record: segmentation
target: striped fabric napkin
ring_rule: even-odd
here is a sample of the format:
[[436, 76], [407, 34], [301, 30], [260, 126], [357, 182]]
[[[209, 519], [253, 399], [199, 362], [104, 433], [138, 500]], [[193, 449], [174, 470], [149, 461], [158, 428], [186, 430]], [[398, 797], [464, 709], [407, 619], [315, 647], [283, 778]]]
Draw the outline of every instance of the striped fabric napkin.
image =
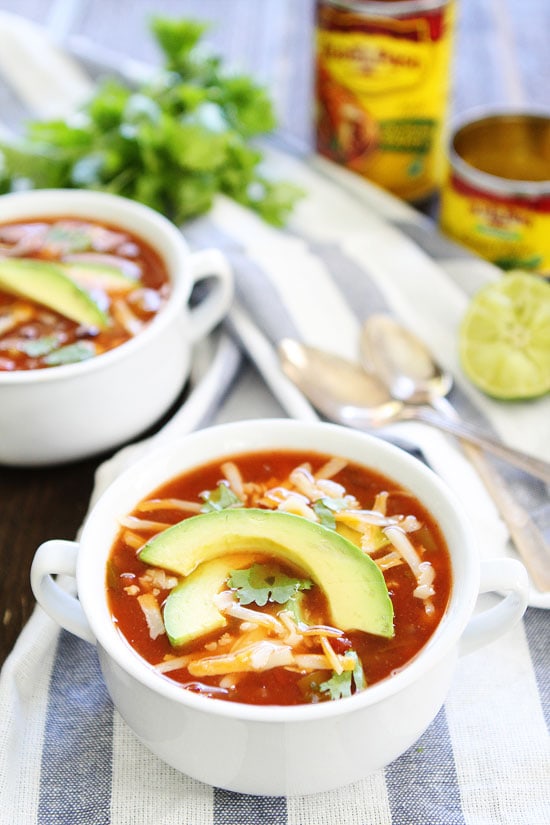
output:
[[[206, 786], [167, 767], [141, 745], [114, 710], [101, 679], [95, 648], [59, 629], [37, 608], [0, 675], [0, 821], [17, 825], [250, 825], [545, 825], [550, 819], [549, 769], [550, 665], [548, 594], [533, 592], [525, 620], [505, 637], [459, 661], [446, 704], [419, 742], [388, 768], [340, 790], [308, 797], [266, 798], [242, 795]], [[314, 411], [279, 372], [272, 344], [287, 334], [349, 357], [356, 357], [358, 325], [371, 311], [390, 310], [420, 335], [458, 379], [452, 400], [463, 416], [496, 432], [508, 442], [549, 458], [548, 418], [550, 399], [506, 409], [481, 397], [462, 380], [456, 359], [456, 327], [470, 292], [496, 272], [441, 241], [429, 223], [400, 202], [318, 159], [300, 159], [270, 150], [268, 165], [273, 174], [292, 178], [308, 192], [286, 230], [276, 230], [222, 197], [210, 214], [183, 227], [192, 247], [218, 246], [230, 257], [235, 273], [239, 298], [226, 327], [248, 356], [239, 371], [240, 358], [232, 339], [219, 333], [197, 351], [193, 391], [178, 416], [158, 438], [169, 438], [199, 426], [242, 418], [276, 416], [316, 417]], [[471, 514], [484, 557], [513, 554], [506, 531], [476, 474], [452, 440], [422, 425], [406, 423], [390, 430], [419, 450], [427, 462], [451, 485]], [[510, 471], [517, 494], [547, 529], [550, 524], [547, 493], [538, 481]], [[125, 448], [98, 469], [94, 497], [141, 452], [155, 444]]]

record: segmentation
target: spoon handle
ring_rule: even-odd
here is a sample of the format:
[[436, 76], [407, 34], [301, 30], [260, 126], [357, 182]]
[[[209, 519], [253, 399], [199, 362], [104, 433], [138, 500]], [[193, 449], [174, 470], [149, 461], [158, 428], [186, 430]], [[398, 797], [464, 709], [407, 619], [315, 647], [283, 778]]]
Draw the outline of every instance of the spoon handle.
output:
[[542, 592], [550, 591], [550, 549], [546, 543], [543, 535], [529, 515], [517, 501], [502, 478], [486, 459], [482, 452], [471, 445], [465, 445], [467, 455], [484, 483], [509, 531], [512, 541], [519, 556], [523, 561], [533, 583]]
[[529, 455], [519, 450], [508, 446], [499, 440], [483, 434], [478, 430], [460, 421], [455, 421], [438, 414], [426, 407], [403, 407], [401, 418], [421, 421], [456, 436], [477, 446], [491, 453], [497, 457], [550, 484], [550, 463]]
[[[521, 505], [510, 489], [506, 481], [491, 463], [481, 449], [468, 442], [461, 441], [463, 451], [478, 474], [508, 530], [513, 543], [528, 572], [533, 583], [542, 592], [550, 591], [550, 548], [546, 542], [544, 536], [529, 514]], [[434, 397], [431, 403], [434, 409], [447, 418], [457, 421], [458, 414], [452, 404], [445, 397]]]

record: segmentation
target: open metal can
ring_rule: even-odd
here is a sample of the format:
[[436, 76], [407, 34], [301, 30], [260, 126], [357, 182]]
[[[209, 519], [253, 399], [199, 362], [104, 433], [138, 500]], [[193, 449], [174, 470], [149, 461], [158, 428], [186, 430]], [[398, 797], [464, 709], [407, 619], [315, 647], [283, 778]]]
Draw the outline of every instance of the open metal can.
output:
[[550, 276], [550, 114], [496, 111], [466, 119], [454, 130], [449, 147], [449, 171], [441, 194], [440, 225], [443, 232], [504, 269], [521, 269]]
[[454, 0], [318, 0], [316, 20], [316, 147], [319, 152], [368, 178], [404, 199], [417, 201], [427, 197], [441, 186], [445, 167], [445, 143], [444, 132], [449, 94], [449, 69], [455, 14]]

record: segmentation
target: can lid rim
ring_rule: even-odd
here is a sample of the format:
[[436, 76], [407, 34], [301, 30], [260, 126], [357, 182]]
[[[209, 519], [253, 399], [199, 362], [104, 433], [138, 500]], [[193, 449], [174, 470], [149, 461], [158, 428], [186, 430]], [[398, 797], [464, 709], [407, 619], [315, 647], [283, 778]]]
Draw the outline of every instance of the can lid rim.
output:
[[538, 181], [516, 180], [517, 179], [499, 177], [478, 169], [465, 161], [455, 152], [450, 158], [452, 170], [456, 171], [469, 183], [477, 188], [482, 187], [496, 194], [509, 196], [523, 196], [531, 198], [538, 198], [550, 195], [550, 180]]
[[477, 187], [481, 186], [497, 195], [516, 196], [522, 196], [532, 198], [538, 198], [550, 195], [550, 180], [527, 180], [501, 177], [479, 169], [463, 159], [454, 147], [454, 142], [459, 132], [466, 127], [479, 121], [510, 117], [526, 117], [547, 119], [550, 130], [550, 109], [542, 107], [533, 107], [525, 108], [500, 106], [495, 108], [479, 107], [471, 109], [452, 121], [448, 146], [448, 155], [451, 168], [456, 171], [470, 184]]
[[406, 16], [414, 13], [432, 11], [441, 8], [450, 4], [454, 0], [401, 0], [399, 3], [399, 8], [390, 8], [388, 3], [381, 0], [321, 0], [321, 4], [329, 5], [364, 16], [370, 16], [390, 18], [396, 18]]

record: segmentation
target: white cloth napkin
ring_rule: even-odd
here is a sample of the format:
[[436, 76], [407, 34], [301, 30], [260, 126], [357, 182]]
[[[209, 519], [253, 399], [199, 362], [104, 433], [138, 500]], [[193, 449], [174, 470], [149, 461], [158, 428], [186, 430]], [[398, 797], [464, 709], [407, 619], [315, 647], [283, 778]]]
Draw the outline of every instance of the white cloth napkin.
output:
[[[214, 789], [177, 773], [152, 756], [135, 738], [113, 708], [101, 679], [94, 647], [61, 631], [37, 608], [0, 675], [0, 821], [20, 825], [105, 825], [250, 825], [365, 825], [545, 825], [550, 820], [548, 739], [550, 650], [547, 642], [550, 613], [531, 607], [520, 625], [490, 646], [459, 661], [449, 696], [442, 711], [417, 744], [385, 770], [340, 790], [305, 798], [256, 798]], [[356, 357], [358, 324], [370, 312], [388, 308], [424, 338], [458, 380], [453, 401], [463, 414], [490, 428], [510, 443], [548, 457], [548, 400], [504, 409], [481, 397], [461, 378], [456, 359], [456, 326], [470, 291], [485, 278], [497, 277], [492, 268], [439, 244], [431, 226], [402, 203], [318, 159], [302, 160], [274, 151], [269, 154], [268, 169], [298, 182], [308, 193], [285, 231], [275, 230], [236, 205], [220, 197], [211, 214], [183, 228], [193, 247], [220, 246], [233, 262], [240, 298], [228, 325], [252, 359], [236, 376], [240, 358], [233, 344], [225, 335], [215, 336], [196, 351], [193, 392], [176, 419], [156, 439], [163, 439], [212, 422], [278, 415], [315, 418], [315, 413], [279, 371], [272, 344], [284, 335], [291, 335], [349, 357]], [[420, 449], [424, 457], [451, 485], [471, 514], [484, 557], [512, 553], [506, 532], [478, 478], [452, 440], [420, 424], [402, 424], [394, 431]], [[98, 469], [94, 497], [142, 451], [155, 446], [155, 440], [121, 451]], [[548, 501], [541, 484], [517, 478], [517, 493], [543, 518]], [[17, 75], [19, 95], [37, 73], [31, 55], [21, 64], [13, 47], [7, 81]], [[62, 95], [69, 79], [55, 86], [56, 74], [49, 72], [48, 93]], [[40, 60], [51, 70], [47, 42], [41, 37]], [[10, 34], [0, 21], [0, 44]]]

